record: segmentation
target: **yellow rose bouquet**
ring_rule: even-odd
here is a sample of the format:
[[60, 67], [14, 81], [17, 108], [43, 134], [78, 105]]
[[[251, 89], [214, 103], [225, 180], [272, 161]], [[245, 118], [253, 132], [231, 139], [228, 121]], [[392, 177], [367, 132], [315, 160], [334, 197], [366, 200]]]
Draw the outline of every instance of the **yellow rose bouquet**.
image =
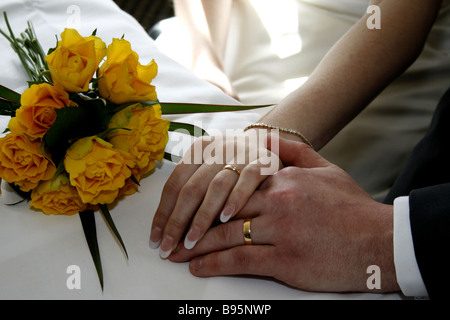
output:
[[169, 121], [162, 118], [161, 106], [158, 102], [155, 88], [151, 83], [157, 74], [158, 68], [154, 59], [146, 65], [142, 65], [137, 54], [126, 39], [114, 39], [108, 47], [95, 33], [84, 38], [75, 29], [64, 29], [56, 47], [45, 54], [38, 42], [31, 23], [19, 39], [15, 37], [5, 14], [5, 19], [9, 33], [0, 31], [10, 42], [30, 78], [28, 89], [19, 94], [3, 86], [0, 89], [0, 115], [12, 117], [0, 142], [0, 178], [9, 183], [12, 188], [29, 200], [31, 207], [48, 215], [70, 215], [79, 214], [101, 283], [103, 288], [102, 270], [96, 241], [94, 211], [100, 210], [126, 252], [125, 247], [108, 210], [108, 206], [121, 198], [137, 191], [139, 181], [155, 168], [155, 162], [163, 160], [168, 139]]

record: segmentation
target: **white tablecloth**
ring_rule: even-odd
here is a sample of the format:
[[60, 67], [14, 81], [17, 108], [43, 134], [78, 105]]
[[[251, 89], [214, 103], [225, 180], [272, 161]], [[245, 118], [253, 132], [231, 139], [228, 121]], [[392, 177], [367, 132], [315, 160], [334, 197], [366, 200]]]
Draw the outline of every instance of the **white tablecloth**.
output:
[[[198, 278], [190, 274], [186, 263], [178, 264], [160, 259], [158, 251], [150, 249], [148, 244], [151, 222], [158, 203], [164, 183], [174, 168], [174, 163], [164, 161], [151, 176], [142, 181], [139, 193], [127, 198], [110, 211], [128, 250], [128, 261], [100, 215], [96, 215], [98, 237], [103, 266], [105, 286], [102, 293], [78, 216], [48, 216], [30, 209], [28, 203], [8, 206], [19, 199], [3, 181], [0, 200], [0, 299], [398, 299], [403, 297], [397, 294], [334, 294], [312, 293], [294, 289], [272, 280], [247, 277], [232, 277]], [[44, 49], [55, 46], [55, 35], [59, 35], [66, 26], [75, 27], [85, 36], [90, 35], [94, 29], [99, 28], [97, 33], [108, 45], [113, 37], [119, 38], [123, 35], [131, 42], [134, 50], [138, 52], [142, 63], [155, 59], [159, 66], [159, 74], [154, 82], [160, 101], [232, 104], [238, 104], [215, 87], [196, 78], [183, 68], [160, 53], [140, 25], [130, 16], [122, 11], [110, 0], [1, 0], [0, 11], [7, 11], [12, 26], [17, 34], [25, 29], [27, 19], [32, 21]], [[167, 119], [199, 124], [207, 130], [233, 128], [241, 128], [257, 120], [263, 110], [256, 112], [241, 112], [214, 114], [200, 114], [185, 116], [172, 116]], [[21, 92], [26, 88], [26, 76], [18, 60], [5, 39], [0, 38], [0, 84]], [[81, 271], [81, 289], [70, 290], [67, 286], [68, 266], [77, 265]], [[0, 116], [0, 131], [7, 126], [8, 118]], [[4, 31], [6, 27], [2, 20], [0, 26]]]

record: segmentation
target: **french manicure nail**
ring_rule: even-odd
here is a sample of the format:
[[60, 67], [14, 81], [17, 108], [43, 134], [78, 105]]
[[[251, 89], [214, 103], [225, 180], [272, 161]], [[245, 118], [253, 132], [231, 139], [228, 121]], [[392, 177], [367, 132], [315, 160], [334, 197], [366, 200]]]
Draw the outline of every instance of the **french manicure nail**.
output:
[[149, 245], [151, 249], [155, 249], [159, 248], [161, 241], [161, 240], [156, 241], [156, 242], [151, 240], [150, 238], [149, 243]]
[[193, 226], [187, 234], [184, 242], [184, 246], [187, 250], [191, 250], [195, 246], [198, 241], [200, 233], [198, 228]]
[[172, 251], [171, 249], [170, 249], [166, 251], [164, 251], [160, 249], [160, 253], [159, 253], [161, 258], [163, 259], [167, 259], [170, 255]]
[[[152, 230], [149, 241], [149, 244], [150, 248], [155, 249], [159, 248], [159, 247], [161, 243], [161, 238], [162, 232], [160, 228], [157, 227], [153, 230]], [[155, 239], [159, 239], [157, 240], [152, 240], [152, 238]]]
[[227, 205], [223, 210], [221, 213], [220, 218], [220, 219], [222, 223], [226, 223], [231, 217], [235, 210], [235, 206], [233, 205]]
[[188, 238], [185, 238], [184, 245], [184, 246], [187, 250], [191, 250], [196, 245], [197, 241], [198, 240], [192, 241], [188, 240]]
[[159, 253], [161, 258], [164, 259], [168, 258], [171, 253], [173, 249], [173, 238], [172, 238], [168, 236], [166, 237], [165, 237], [161, 243], [160, 250], [160, 252]]

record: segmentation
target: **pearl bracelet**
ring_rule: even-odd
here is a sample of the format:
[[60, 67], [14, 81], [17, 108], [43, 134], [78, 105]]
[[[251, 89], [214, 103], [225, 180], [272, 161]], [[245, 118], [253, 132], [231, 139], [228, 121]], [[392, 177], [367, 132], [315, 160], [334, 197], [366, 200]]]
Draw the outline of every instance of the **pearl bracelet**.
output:
[[250, 129], [255, 128], [261, 128], [268, 129], [277, 130], [284, 133], [292, 134], [300, 138], [303, 142], [307, 144], [312, 148], [314, 149], [312, 143], [301, 133], [294, 130], [275, 126], [263, 123], [256, 123], [251, 125], [250, 125], [244, 129], [244, 132]]

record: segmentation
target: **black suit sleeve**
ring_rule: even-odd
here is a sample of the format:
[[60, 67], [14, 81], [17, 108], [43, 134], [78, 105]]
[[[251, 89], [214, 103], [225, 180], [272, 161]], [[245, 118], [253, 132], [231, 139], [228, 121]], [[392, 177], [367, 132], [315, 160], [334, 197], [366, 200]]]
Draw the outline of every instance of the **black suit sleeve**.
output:
[[437, 107], [429, 130], [426, 135], [415, 148], [404, 170], [397, 179], [385, 201], [391, 205], [396, 197], [410, 195], [410, 218], [415, 254], [422, 277], [431, 299], [450, 297], [449, 266], [446, 262], [450, 246], [450, 88], [444, 95]]
[[423, 139], [417, 144], [404, 169], [395, 182], [385, 200], [385, 203], [392, 204], [395, 198], [409, 195], [412, 190], [441, 184], [450, 183], [450, 88], [442, 98], [435, 111], [429, 130]]
[[450, 183], [416, 190], [410, 193], [410, 219], [415, 253], [420, 272], [428, 292], [431, 299], [440, 298], [450, 298], [450, 283], [448, 258], [450, 241]]

